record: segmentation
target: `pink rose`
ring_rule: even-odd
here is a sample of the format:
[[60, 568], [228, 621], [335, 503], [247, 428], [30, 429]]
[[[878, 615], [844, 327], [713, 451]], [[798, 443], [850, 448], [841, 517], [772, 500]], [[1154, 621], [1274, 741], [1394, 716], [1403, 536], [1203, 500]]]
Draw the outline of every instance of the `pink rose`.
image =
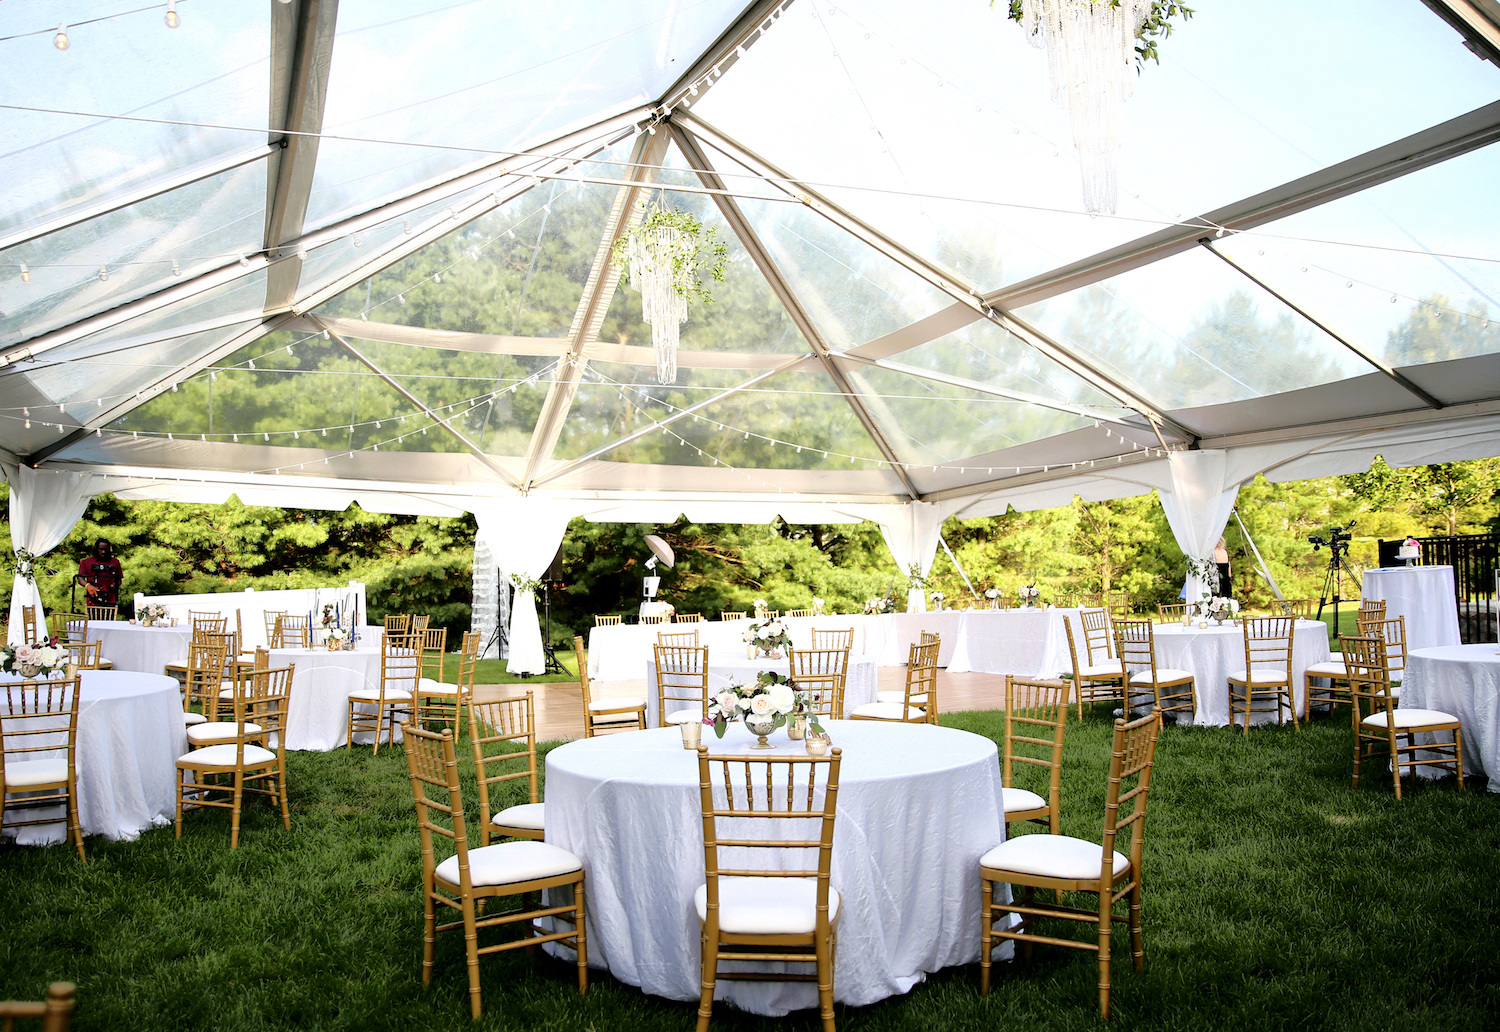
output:
[[751, 712], [757, 716], [767, 716], [771, 714], [774, 707], [771, 699], [768, 694], [761, 694], [753, 697], [751, 701]]

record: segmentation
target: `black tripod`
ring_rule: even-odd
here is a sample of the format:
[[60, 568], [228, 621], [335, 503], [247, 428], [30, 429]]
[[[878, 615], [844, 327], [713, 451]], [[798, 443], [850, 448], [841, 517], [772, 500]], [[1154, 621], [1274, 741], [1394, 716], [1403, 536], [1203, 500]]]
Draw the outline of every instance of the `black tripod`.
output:
[[545, 580], [542, 585], [543, 591], [544, 615], [544, 629], [543, 646], [545, 661], [545, 674], [562, 674], [567, 672], [558, 659], [551, 640], [550, 631], [550, 586]]
[[1343, 600], [1342, 591], [1342, 579], [1345, 574], [1349, 576], [1357, 591], [1362, 592], [1362, 584], [1357, 574], [1350, 566], [1347, 560], [1348, 542], [1347, 538], [1341, 539], [1336, 533], [1329, 544], [1330, 556], [1320, 597], [1317, 618], [1321, 621], [1324, 607], [1332, 603], [1335, 631], [1339, 625], [1339, 606]]

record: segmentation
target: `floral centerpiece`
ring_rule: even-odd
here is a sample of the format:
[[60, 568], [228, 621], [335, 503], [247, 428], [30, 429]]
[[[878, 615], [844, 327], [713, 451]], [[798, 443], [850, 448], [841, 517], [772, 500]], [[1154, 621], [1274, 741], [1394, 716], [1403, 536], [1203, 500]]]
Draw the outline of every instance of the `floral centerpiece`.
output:
[[786, 723], [788, 717], [798, 709], [799, 702], [792, 683], [771, 672], [759, 674], [756, 684], [746, 685], [736, 682], [719, 690], [709, 701], [707, 722], [713, 723], [716, 735], [721, 739], [730, 720], [742, 719], [749, 730], [760, 738], [760, 742], [751, 748], [773, 748], [764, 740], [767, 736]]
[[321, 625], [324, 630], [328, 630], [332, 627], [336, 625], [337, 621], [335, 614], [335, 605], [330, 603], [323, 606], [321, 617]]
[[812, 600], [813, 615], [820, 616], [824, 614], [825, 606], [825, 601], [823, 598], [814, 596]]
[[1238, 614], [1240, 607], [1238, 602], [1232, 598], [1220, 596], [1213, 596], [1202, 600], [1197, 603], [1197, 610], [1200, 616], [1217, 620], [1232, 619]]
[[754, 622], [744, 633], [743, 640], [756, 649], [759, 655], [772, 658], [779, 658], [780, 649], [789, 649], [792, 644], [787, 626], [780, 620], [768, 619]]
[[344, 650], [350, 647], [350, 633], [336, 624], [331, 626], [325, 625], [325, 645], [329, 651], [335, 651]]
[[883, 597], [870, 598], [866, 600], [863, 606], [863, 613], [870, 615], [875, 615], [885, 612], [888, 606], [888, 600]]
[[934, 591], [930, 593], [930, 598], [936, 610], [942, 610], [946, 595], [941, 591]]
[[1033, 584], [1029, 584], [1022, 587], [1017, 590], [1017, 597], [1022, 603], [1023, 607], [1028, 608], [1038, 603], [1040, 594], [1039, 589]]
[[156, 622], [168, 620], [168, 609], [164, 604], [158, 603], [144, 605], [138, 612], [138, 617], [145, 626], [153, 626]]
[[753, 607], [756, 615], [756, 619], [765, 619], [768, 611], [768, 605], [765, 599], [758, 598], [753, 601]]
[[68, 650], [57, 647], [59, 641], [55, 636], [45, 644], [20, 644], [0, 646], [0, 671], [27, 678], [59, 671], [70, 661], [71, 654]]

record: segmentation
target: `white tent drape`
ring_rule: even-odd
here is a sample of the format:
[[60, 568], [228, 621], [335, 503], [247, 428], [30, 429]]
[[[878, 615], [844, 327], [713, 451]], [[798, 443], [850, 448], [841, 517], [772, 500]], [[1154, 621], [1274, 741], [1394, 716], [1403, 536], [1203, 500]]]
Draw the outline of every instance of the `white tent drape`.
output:
[[[865, 516], [878, 522], [886, 545], [901, 572], [907, 575], [915, 565], [920, 576], [925, 578], [933, 565], [944, 520], [963, 504], [954, 502], [934, 503], [913, 501], [905, 504], [857, 507]], [[925, 612], [927, 608], [926, 591], [911, 587], [908, 591], [907, 608], [909, 612]]]
[[[1214, 548], [1222, 535], [1238, 493], [1240, 478], [1230, 472], [1227, 452], [1215, 450], [1173, 452], [1169, 457], [1172, 489], [1158, 492], [1168, 522], [1179, 545], [1188, 558], [1202, 562], [1211, 561]], [[1209, 585], [1201, 578], [1190, 572], [1186, 586], [1186, 601], [1195, 602], [1209, 594]]]
[[[545, 499], [516, 498], [479, 504], [474, 510], [479, 528], [493, 555], [496, 565], [507, 575], [526, 581], [540, 578], [556, 555], [570, 520], [578, 511], [578, 505]], [[510, 618], [508, 673], [542, 674], [545, 670], [545, 657], [533, 591], [517, 591]]]
[[[93, 474], [36, 470], [26, 465], [7, 465], [3, 469], [10, 485], [9, 504], [10, 529], [13, 550], [25, 549], [36, 556], [44, 555], [63, 541], [86, 509], [98, 478]], [[9, 645], [24, 641], [22, 606], [35, 606], [35, 633], [39, 638], [45, 634], [45, 616], [39, 589], [33, 578], [29, 580], [17, 572], [13, 583], [9, 621]]]

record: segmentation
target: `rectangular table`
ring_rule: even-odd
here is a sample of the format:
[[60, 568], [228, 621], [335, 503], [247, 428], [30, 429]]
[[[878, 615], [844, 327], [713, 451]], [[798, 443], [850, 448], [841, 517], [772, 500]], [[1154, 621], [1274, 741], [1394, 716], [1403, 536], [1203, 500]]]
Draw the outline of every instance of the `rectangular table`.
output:
[[[596, 626], [590, 629], [588, 640], [588, 665], [591, 681], [623, 681], [639, 679], [643, 664], [655, 661], [653, 647], [662, 631], [670, 634], [698, 631], [700, 645], [709, 646], [711, 661], [721, 655], [745, 657], [746, 644], [742, 637], [753, 622], [748, 619], [736, 621], [707, 621], [685, 624]], [[811, 648], [813, 629], [843, 630], [854, 629], [853, 654], [870, 652], [866, 645], [868, 626], [874, 617], [825, 615], [817, 617], [782, 618], [796, 648]]]
[[958, 629], [950, 661], [947, 665], [948, 672], [977, 672], [1051, 678], [1072, 669], [1064, 621], [1070, 618], [1074, 621], [1074, 632], [1082, 649], [1082, 632], [1077, 609], [977, 610], [965, 613]]

